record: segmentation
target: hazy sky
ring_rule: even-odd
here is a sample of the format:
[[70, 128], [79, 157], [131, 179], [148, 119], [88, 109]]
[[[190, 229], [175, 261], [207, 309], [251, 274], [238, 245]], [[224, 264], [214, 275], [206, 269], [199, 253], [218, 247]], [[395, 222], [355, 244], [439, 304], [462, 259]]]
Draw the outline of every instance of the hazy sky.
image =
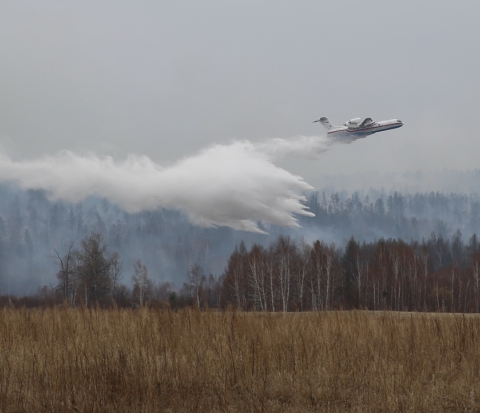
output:
[[67, 149], [82, 153], [90, 151], [122, 158], [129, 154], [145, 154], [165, 166], [213, 144], [226, 144], [245, 139], [257, 142], [267, 138], [318, 135], [324, 129], [311, 121], [325, 115], [337, 125], [351, 118], [371, 116], [375, 121], [399, 117], [405, 124], [401, 129], [378, 134], [348, 145], [336, 146], [316, 160], [290, 159], [280, 164], [316, 187], [322, 185], [322, 174], [370, 171], [440, 170], [444, 167], [463, 170], [477, 168], [480, 140], [478, 132], [480, 86], [479, 1], [406, 0], [398, 1], [240, 1], [124, 1], [120, 0], [70, 1], [53, 0], [33, 1], [3, 0], [0, 15], [0, 143], [14, 159], [33, 158]]

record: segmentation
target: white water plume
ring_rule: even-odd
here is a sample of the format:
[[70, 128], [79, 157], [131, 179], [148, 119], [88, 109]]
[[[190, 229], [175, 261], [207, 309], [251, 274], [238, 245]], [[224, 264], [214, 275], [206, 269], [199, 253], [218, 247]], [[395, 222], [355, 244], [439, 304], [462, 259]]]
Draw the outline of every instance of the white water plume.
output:
[[236, 142], [229, 145], [215, 145], [193, 156], [180, 161], [168, 168], [163, 168], [145, 156], [129, 155], [125, 161], [117, 162], [110, 157], [80, 156], [69, 151], [64, 151], [55, 156], [45, 156], [36, 160], [16, 161], [5, 155], [0, 155], [0, 181], [14, 181], [24, 189], [44, 189], [51, 200], [64, 200], [72, 202], [79, 202], [90, 196], [104, 197], [131, 213], [159, 208], [183, 210], [193, 223], [204, 226], [226, 226], [240, 230], [263, 232], [257, 225], [258, 221], [282, 226], [299, 227], [295, 215], [314, 216], [302, 203], [305, 199], [302, 192], [314, 189], [301, 178], [275, 165], [274, 160], [288, 156], [316, 157], [327, 149], [331, 142], [325, 137], [298, 137], [290, 139], [272, 139], [257, 145], [248, 141]]

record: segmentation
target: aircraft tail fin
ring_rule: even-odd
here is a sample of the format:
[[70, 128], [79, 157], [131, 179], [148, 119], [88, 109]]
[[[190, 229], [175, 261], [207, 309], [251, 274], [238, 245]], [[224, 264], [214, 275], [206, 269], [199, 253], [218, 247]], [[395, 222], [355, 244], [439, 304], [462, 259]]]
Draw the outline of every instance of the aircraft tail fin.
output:
[[322, 124], [325, 128], [328, 131], [334, 127], [334, 126], [329, 120], [327, 117], [322, 117], [319, 119], [314, 121], [314, 122], [318, 122]]

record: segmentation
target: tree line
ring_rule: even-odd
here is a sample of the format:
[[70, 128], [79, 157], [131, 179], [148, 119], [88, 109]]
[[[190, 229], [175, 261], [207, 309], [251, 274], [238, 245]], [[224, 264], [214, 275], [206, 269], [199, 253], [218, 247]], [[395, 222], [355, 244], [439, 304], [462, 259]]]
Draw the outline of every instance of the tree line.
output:
[[[79, 249], [68, 248], [66, 254], [52, 256], [58, 266], [57, 285], [43, 288], [29, 300], [37, 305], [65, 303], [72, 306], [86, 306], [95, 305], [132, 307], [150, 306], [176, 309], [185, 306], [222, 309], [231, 307], [244, 311], [282, 312], [291, 311], [316, 311], [338, 309], [360, 309], [405, 311], [480, 312], [480, 247], [477, 235], [473, 234], [465, 245], [461, 234], [458, 230], [449, 240], [433, 232], [427, 240], [407, 243], [401, 240], [391, 239], [360, 243], [351, 237], [344, 249], [318, 240], [310, 244], [304, 241], [296, 241], [287, 236], [279, 236], [268, 248], [255, 244], [249, 249], [241, 242], [231, 254], [224, 272], [219, 276], [207, 275], [198, 263], [191, 266], [182, 285], [177, 287], [167, 282], [155, 282], [148, 275], [148, 268], [138, 259], [132, 270], [123, 272], [123, 264], [117, 252], [109, 252], [100, 234], [94, 233], [82, 240]], [[127, 281], [128, 286], [120, 282]]]
[[243, 310], [270, 311], [313, 311], [340, 308], [353, 309], [412, 311], [478, 312], [480, 308], [480, 251], [477, 236], [473, 234], [466, 246], [459, 230], [449, 240], [433, 232], [427, 241], [407, 243], [401, 240], [391, 239], [359, 243], [352, 237], [344, 249], [339, 249], [333, 244], [329, 245], [318, 240], [311, 244], [294, 241], [288, 237], [279, 237], [268, 249], [257, 245], [248, 250], [241, 244], [231, 256], [222, 279], [223, 301]]
[[[202, 269], [199, 279], [206, 274], [207, 284], [211, 273], [219, 280], [235, 246], [239, 246], [243, 238], [248, 251], [254, 246], [268, 250], [280, 235], [289, 236], [299, 245], [301, 238], [320, 239], [328, 246], [334, 244], [336, 249], [343, 249], [351, 235], [358, 242], [372, 243], [379, 239], [429, 240], [430, 233], [449, 241], [458, 227], [468, 240], [474, 233], [480, 233], [480, 198], [476, 194], [406, 193], [370, 190], [350, 193], [333, 191], [309, 194], [305, 204], [315, 213], [316, 217], [298, 217], [303, 228], [286, 228], [262, 225], [269, 235], [244, 233], [227, 228], [204, 228], [192, 225], [180, 211], [159, 210], [130, 214], [105, 200], [92, 198], [78, 204], [49, 200], [45, 191], [22, 191], [12, 185], [0, 184], [0, 295], [32, 295], [40, 286], [56, 286], [57, 260], [50, 259], [56, 250], [62, 259], [74, 240], [73, 249], [82, 249], [81, 241], [94, 233], [99, 234], [106, 245], [121, 257], [127, 287], [133, 285], [131, 274], [138, 260], [145, 266], [154, 285], [167, 281], [181, 286], [195, 264]], [[77, 280], [72, 287], [76, 295], [85, 293], [85, 285], [81, 292]], [[178, 302], [180, 292], [175, 290]], [[96, 289], [92, 296], [99, 294]]]

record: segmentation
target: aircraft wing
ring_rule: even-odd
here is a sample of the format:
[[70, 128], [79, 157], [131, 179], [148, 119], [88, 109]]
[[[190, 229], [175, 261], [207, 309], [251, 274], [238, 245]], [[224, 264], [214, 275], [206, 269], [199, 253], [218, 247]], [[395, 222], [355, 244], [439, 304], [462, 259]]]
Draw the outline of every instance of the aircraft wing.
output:
[[369, 125], [370, 124], [374, 123], [372, 119], [373, 118], [367, 118], [358, 126], [360, 127], [364, 127]]

